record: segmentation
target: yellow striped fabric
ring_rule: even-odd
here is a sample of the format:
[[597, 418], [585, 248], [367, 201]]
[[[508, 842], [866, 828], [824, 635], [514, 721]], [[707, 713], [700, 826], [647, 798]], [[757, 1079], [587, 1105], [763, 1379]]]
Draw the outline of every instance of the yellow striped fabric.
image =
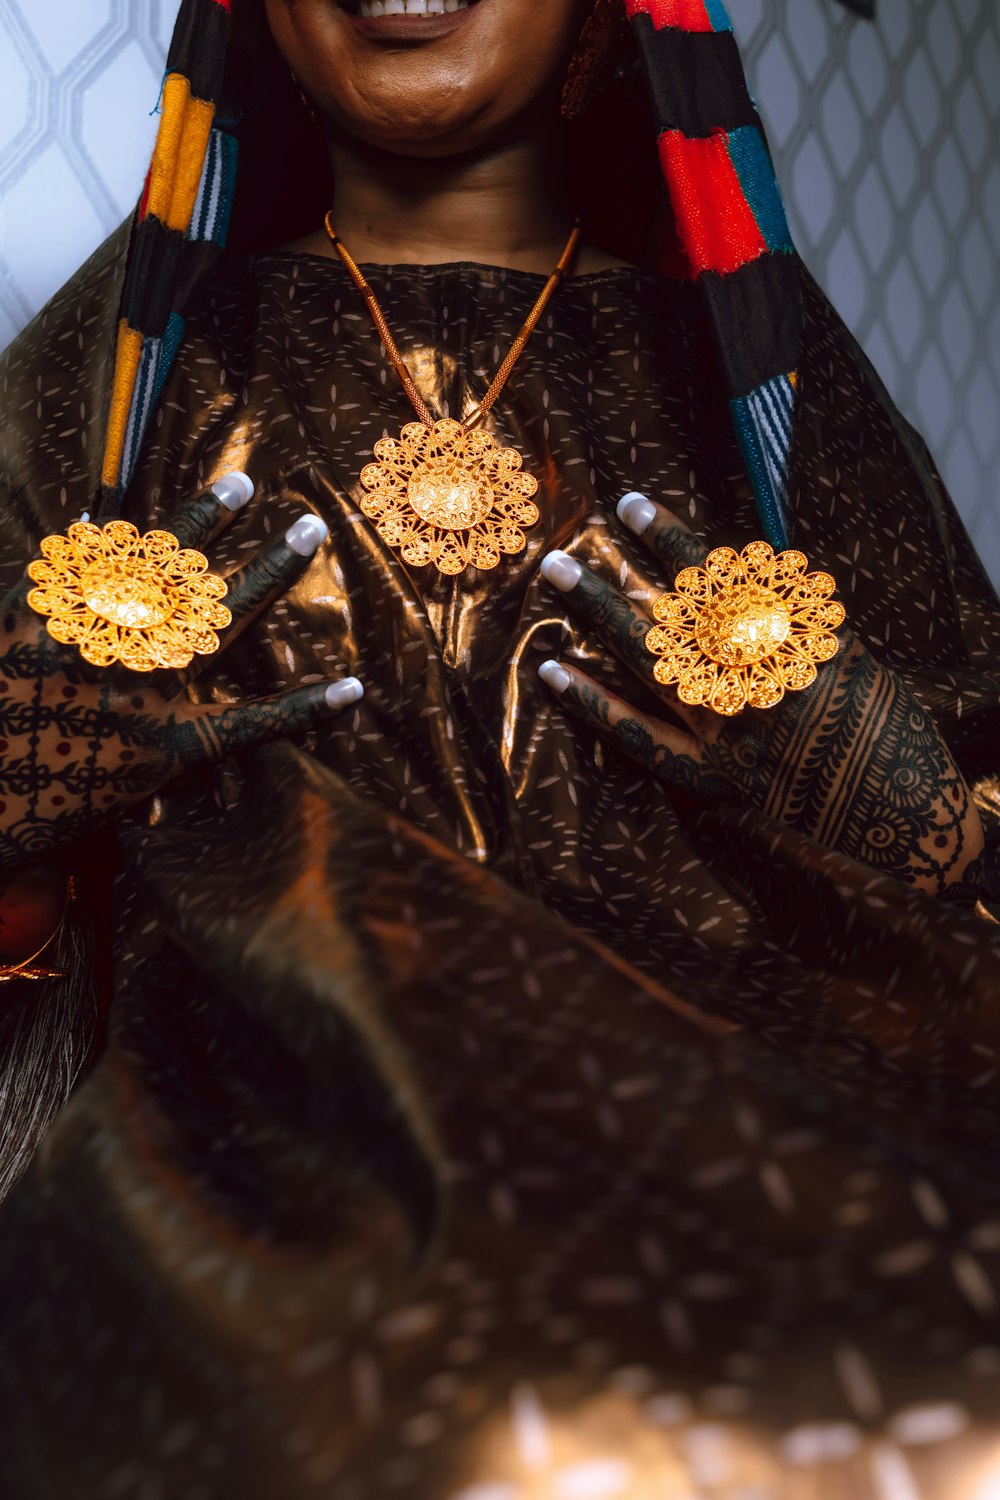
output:
[[150, 170], [150, 183], [146, 211], [171, 229], [187, 232], [193, 212], [215, 110], [214, 104], [193, 97], [186, 77], [178, 73], [169, 74], [163, 86], [162, 114]]
[[128, 326], [124, 319], [119, 323], [113, 388], [109, 414], [102, 471], [102, 484], [113, 487], [117, 481], [123, 450], [132, 394], [139, 362], [143, 340], [140, 332]]

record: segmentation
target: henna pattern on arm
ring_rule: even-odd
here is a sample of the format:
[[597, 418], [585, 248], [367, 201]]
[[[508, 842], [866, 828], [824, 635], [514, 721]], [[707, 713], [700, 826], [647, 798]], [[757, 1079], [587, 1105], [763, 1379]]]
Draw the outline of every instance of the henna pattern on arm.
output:
[[[656, 721], [613, 701], [599, 686], [575, 681], [566, 692], [566, 702], [576, 713], [659, 779], [715, 805], [751, 805], [876, 870], [950, 901], [974, 902], [980, 893], [976, 875], [982, 866], [981, 829], [967, 786], [932, 719], [900, 679], [882, 667], [856, 642], [851, 640], [808, 693], [787, 699], [779, 712], [746, 713], [716, 725], [716, 733], [701, 741], [697, 755], [678, 754], [658, 738]], [[613, 591], [605, 586], [591, 620], [620, 630], [623, 619]]]
[[230, 519], [232, 513], [225, 510], [213, 492], [209, 491], [187, 501], [162, 525], [176, 536], [182, 548], [203, 549], [215, 533]]
[[294, 553], [282, 537], [254, 557], [235, 575], [228, 580], [229, 590], [224, 602], [232, 613], [234, 625], [256, 611], [275, 591], [287, 589], [306, 568], [309, 560]]
[[573, 603], [603, 635], [625, 663], [648, 681], [653, 682], [652, 658], [645, 648], [646, 637], [651, 627], [650, 620], [635, 610], [622, 594], [586, 567], [573, 592]]
[[819, 840], [885, 872], [945, 895], [957, 884], [956, 869], [969, 853], [967, 825], [974, 823], [969, 790], [929, 716], [901, 682], [860, 649], [848, 654], [840, 672], [819, 681], [824, 691], [783, 720], [776, 734], [775, 753], [786, 774], [775, 780], [766, 807], [789, 822], [808, 828]]
[[[967, 901], [978, 871], [985, 866], [982, 825], [964, 779], [935, 724], [901, 677], [878, 663], [848, 631], [840, 631], [840, 650], [805, 693], [790, 694], [771, 711], [746, 711], [731, 719], [711, 715], [706, 723], [688, 714], [690, 752], [679, 754], [655, 720], [608, 697], [599, 687], [574, 680], [566, 691], [567, 705], [658, 778], [717, 804], [751, 805], [874, 869], [940, 897]], [[645, 644], [648, 626], [618, 589], [586, 568], [566, 599], [643, 680], [653, 679]], [[662, 508], [643, 537], [672, 580], [683, 568], [705, 562], [705, 543]]]
[[690, 756], [677, 753], [657, 739], [649, 721], [636, 711], [628, 710], [620, 715], [612, 715], [609, 699], [603, 691], [586, 682], [574, 682], [567, 691], [566, 698], [576, 709], [580, 717], [609, 737], [633, 760], [673, 787], [694, 792], [713, 803], [733, 802], [737, 800], [732, 781], [700, 763]]
[[745, 801], [872, 868], [944, 898], [967, 901], [980, 855], [974, 840], [981, 831], [966, 784], [931, 718], [903, 684], [853, 641], [837, 660], [837, 668], [821, 673], [811, 692], [786, 701], [780, 714], [744, 714], [702, 750], [702, 769], [716, 774], [715, 790], [728, 783]]
[[705, 544], [700, 538], [684, 528], [676, 525], [659, 526], [652, 537], [652, 550], [665, 566], [667, 576], [672, 582], [677, 574], [687, 567], [703, 565], [706, 553]]
[[[90, 669], [73, 649], [55, 643], [26, 602], [26, 590], [19, 585], [6, 597], [0, 617], [0, 870], [24, 867], [96, 830], [121, 807], [145, 797], [187, 770], [274, 736], [299, 733], [312, 727], [327, 714], [326, 683], [290, 690], [270, 699], [222, 708], [192, 705], [183, 696], [188, 673], [155, 672], [140, 680], [121, 669]], [[256, 556], [236, 575], [232, 604], [234, 620], [242, 622], [300, 576], [309, 561], [293, 552], [282, 537]], [[174, 521], [188, 539], [199, 539], [210, 522], [216, 530], [218, 501], [203, 497], [187, 505]]]

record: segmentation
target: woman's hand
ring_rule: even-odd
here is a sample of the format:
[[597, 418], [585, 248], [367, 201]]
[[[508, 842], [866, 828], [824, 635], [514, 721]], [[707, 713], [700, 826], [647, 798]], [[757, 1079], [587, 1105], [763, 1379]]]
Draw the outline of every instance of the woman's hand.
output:
[[[567, 663], [545, 662], [539, 673], [565, 706], [665, 783], [692, 792], [710, 804], [751, 804], [832, 848], [938, 896], [962, 890], [983, 850], [983, 832], [969, 791], [931, 717], [899, 678], [879, 664], [846, 629], [839, 632], [840, 650], [807, 691], [791, 693], [769, 710], [747, 709], [733, 718], [682, 703], [675, 689], [659, 686], [652, 671], [656, 660], [644, 643], [653, 622], [615, 587], [564, 553], [554, 552], [542, 562], [543, 576], [564, 593], [568, 604], [671, 711], [672, 721], [648, 716]], [[703, 566], [708, 550], [673, 513], [641, 495], [630, 495], [618, 507], [619, 518], [646, 543], [665, 568], [667, 590], [682, 567]]]
[[[231, 706], [197, 705], [184, 694], [194, 670], [141, 673], [89, 666], [75, 647], [60, 646], [47, 632], [43, 618], [26, 604], [30, 583], [22, 580], [0, 605], [0, 869], [22, 869], [101, 825], [121, 807], [152, 794], [183, 771], [271, 737], [303, 732], [363, 695], [357, 678], [294, 689], [269, 698]], [[233, 623], [221, 633], [221, 651], [302, 574], [328, 533], [324, 522], [308, 513], [231, 577], [226, 602]], [[231, 475], [181, 507], [168, 526], [184, 547], [204, 548], [214, 540], [252, 496], [253, 486], [243, 475]]]

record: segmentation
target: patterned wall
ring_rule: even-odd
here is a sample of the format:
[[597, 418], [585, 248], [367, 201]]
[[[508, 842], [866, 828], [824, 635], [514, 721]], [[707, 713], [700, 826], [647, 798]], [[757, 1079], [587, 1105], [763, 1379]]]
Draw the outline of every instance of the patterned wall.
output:
[[[864, 344], [905, 413], [925, 432], [993, 577], [1000, 581], [1000, 178], [1000, 6], [996, 0], [880, 0], [877, 25], [855, 19], [831, 0], [730, 0], [730, 9], [765, 113], [800, 249]], [[155, 128], [154, 110], [176, 0], [0, 0], [0, 347], [131, 207], [137, 195]]]
[[859, 338], [903, 411], [925, 435], [992, 576], [1000, 584], [1000, 5], [997, 0], [878, 0], [878, 22], [859, 21], [829, 0], [732, 0], [729, 5], [775, 152], [797, 244], [810, 267]]

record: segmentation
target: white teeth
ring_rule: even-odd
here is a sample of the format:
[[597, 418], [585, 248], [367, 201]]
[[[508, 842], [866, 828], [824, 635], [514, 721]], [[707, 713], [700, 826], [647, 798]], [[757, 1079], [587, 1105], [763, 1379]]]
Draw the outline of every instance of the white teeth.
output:
[[463, 11], [469, 8], [473, 0], [358, 0], [357, 14], [364, 19], [403, 15], [410, 16], [428, 16]]

